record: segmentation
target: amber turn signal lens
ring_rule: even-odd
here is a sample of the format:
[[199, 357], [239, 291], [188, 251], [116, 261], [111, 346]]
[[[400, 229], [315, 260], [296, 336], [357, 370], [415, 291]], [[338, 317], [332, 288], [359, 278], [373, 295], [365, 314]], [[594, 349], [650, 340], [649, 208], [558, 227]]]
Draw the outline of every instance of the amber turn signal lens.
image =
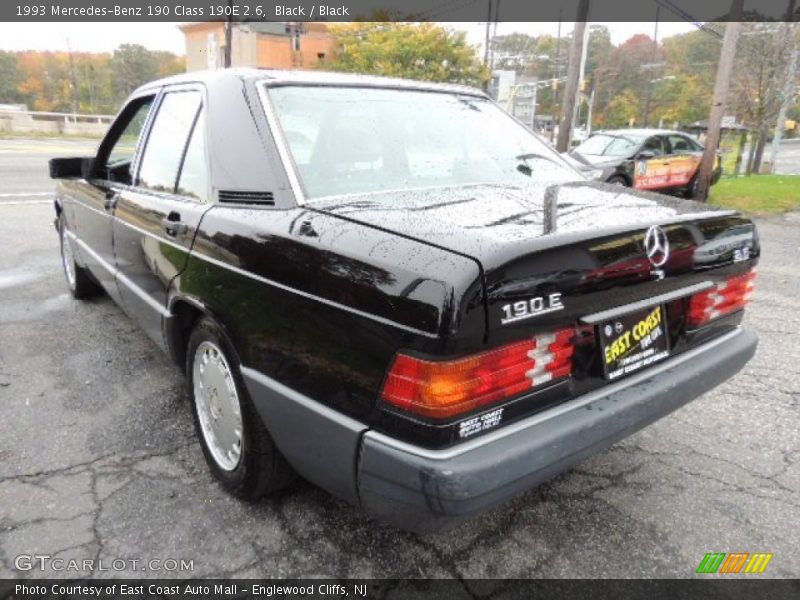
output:
[[381, 396], [384, 401], [394, 407], [429, 418], [443, 419], [466, 413], [486, 405], [510, 398], [552, 381], [569, 377], [572, 367], [574, 329], [566, 329], [505, 345], [493, 350], [450, 361], [429, 361], [402, 354], [397, 355], [384, 384]]

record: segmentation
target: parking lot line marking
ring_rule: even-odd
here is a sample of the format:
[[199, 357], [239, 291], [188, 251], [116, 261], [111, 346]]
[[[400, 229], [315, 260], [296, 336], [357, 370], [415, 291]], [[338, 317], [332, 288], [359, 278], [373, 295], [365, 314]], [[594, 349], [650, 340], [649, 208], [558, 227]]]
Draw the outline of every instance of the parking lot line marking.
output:
[[28, 205], [33, 205], [50, 204], [50, 200], [30, 200], [28, 201], [8, 201], [0, 202], [0, 206], [7, 206]]
[[23, 197], [44, 196], [48, 196], [53, 194], [53, 192], [26, 192], [4, 193], [0, 193], [0, 198], [13, 197]]

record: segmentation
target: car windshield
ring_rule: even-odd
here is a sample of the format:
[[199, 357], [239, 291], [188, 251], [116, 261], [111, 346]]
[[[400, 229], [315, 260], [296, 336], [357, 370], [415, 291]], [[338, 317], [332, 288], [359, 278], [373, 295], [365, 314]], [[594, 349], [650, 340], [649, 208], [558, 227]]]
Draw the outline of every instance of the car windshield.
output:
[[282, 86], [270, 88], [269, 94], [306, 194], [310, 198], [342, 194], [375, 192], [411, 188], [483, 184], [524, 185], [533, 181], [562, 182], [583, 180], [582, 176], [564, 161], [560, 155], [489, 100], [465, 94], [374, 88], [315, 86]]
[[645, 138], [641, 136], [605, 134], [595, 134], [574, 149], [575, 152], [585, 155], [605, 156], [616, 157], [626, 157], [632, 155]]

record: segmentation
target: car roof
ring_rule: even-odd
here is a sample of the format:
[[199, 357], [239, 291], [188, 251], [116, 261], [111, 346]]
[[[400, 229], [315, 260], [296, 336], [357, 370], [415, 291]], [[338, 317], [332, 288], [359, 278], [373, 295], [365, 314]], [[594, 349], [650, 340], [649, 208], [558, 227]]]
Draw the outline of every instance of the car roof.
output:
[[638, 128], [636, 129], [633, 128], [629, 129], [620, 129], [595, 131], [596, 134], [628, 135], [633, 136], [667, 135], [676, 135], [689, 136], [684, 132], [674, 130], [651, 128]]
[[385, 88], [432, 91], [472, 95], [482, 97], [488, 97], [482, 90], [465, 85], [433, 82], [377, 76], [310, 70], [291, 70], [239, 68], [195, 71], [164, 78], [150, 82], [137, 89], [135, 93], [168, 85], [200, 83], [210, 86], [232, 79], [256, 81], [262, 80], [274, 85], [318, 85]]

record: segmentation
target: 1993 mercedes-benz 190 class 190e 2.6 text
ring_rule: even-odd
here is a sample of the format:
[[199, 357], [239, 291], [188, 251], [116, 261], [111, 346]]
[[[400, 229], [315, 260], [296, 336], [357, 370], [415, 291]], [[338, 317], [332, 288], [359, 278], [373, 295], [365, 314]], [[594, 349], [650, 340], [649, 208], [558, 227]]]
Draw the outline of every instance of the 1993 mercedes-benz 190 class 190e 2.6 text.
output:
[[751, 290], [760, 247], [754, 224], [737, 213], [586, 180], [559, 155], [477, 90], [465, 87], [346, 75], [237, 70], [184, 75], [147, 84], [130, 96], [94, 157], [52, 159], [51, 176], [58, 179], [55, 207], [65, 275], [78, 299], [103, 289], [186, 371], [199, 439], [211, 471], [231, 493], [251, 498], [276, 490], [299, 475], [381, 519], [414, 531], [432, 531], [488, 508], [534, 486], [696, 398], [736, 373], [752, 357], [758, 338], [739, 324]]

